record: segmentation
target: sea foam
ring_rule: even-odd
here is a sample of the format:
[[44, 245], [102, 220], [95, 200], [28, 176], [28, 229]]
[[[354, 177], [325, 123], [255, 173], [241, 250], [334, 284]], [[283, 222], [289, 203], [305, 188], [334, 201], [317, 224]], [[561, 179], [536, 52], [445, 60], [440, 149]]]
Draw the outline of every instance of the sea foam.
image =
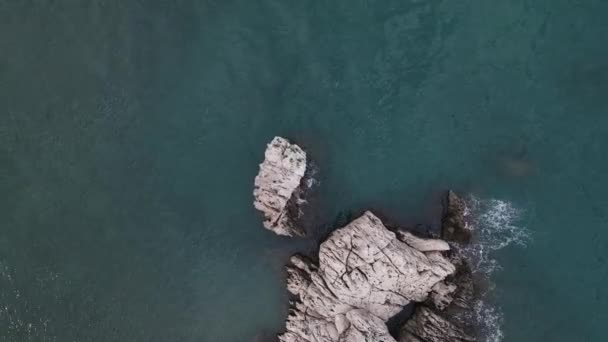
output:
[[499, 342], [503, 340], [503, 332], [501, 327], [503, 322], [503, 315], [499, 306], [495, 305], [491, 297], [494, 287], [492, 283], [492, 273], [500, 270], [501, 266], [495, 258], [494, 252], [512, 246], [525, 247], [531, 240], [531, 232], [520, 223], [523, 211], [507, 201], [496, 199], [481, 199], [469, 194], [466, 201], [465, 219], [467, 223], [467, 228], [472, 231], [472, 240], [470, 244], [461, 247], [461, 251], [469, 261], [474, 277], [484, 283], [484, 287], [473, 304], [473, 310], [468, 318], [473, 321], [480, 335], [480, 341], [489, 342]]

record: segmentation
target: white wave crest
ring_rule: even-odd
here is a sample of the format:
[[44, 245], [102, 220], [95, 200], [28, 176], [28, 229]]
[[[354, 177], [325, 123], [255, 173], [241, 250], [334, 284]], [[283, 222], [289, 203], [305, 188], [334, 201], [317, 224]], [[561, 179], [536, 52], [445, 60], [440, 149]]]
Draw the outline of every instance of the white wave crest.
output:
[[492, 253], [513, 245], [525, 247], [531, 239], [530, 231], [521, 224], [522, 211], [509, 202], [497, 199], [480, 199], [470, 195], [465, 201], [467, 206], [465, 212], [465, 219], [468, 227], [472, 232], [472, 240], [470, 244], [461, 247], [461, 251], [468, 261], [475, 276], [485, 280], [487, 287], [474, 302], [471, 317], [478, 330], [480, 341], [489, 342], [499, 342], [503, 340], [503, 332], [501, 328], [503, 317], [500, 307], [495, 306], [490, 298], [493, 287], [490, 277], [494, 271], [500, 270], [500, 266]]
[[483, 300], [477, 300], [474, 306], [474, 321], [477, 322], [480, 336], [487, 342], [501, 342], [504, 336], [501, 328], [503, 320], [503, 313], [496, 307]]
[[473, 235], [473, 239], [469, 245], [463, 247], [462, 251], [468, 259], [474, 272], [484, 273], [489, 274], [501, 267], [493, 257], [492, 253], [511, 245], [517, 245], [525, 247], [531, 238], [530, 232], [519, 223], [523, 212], [507, 201], [496, 199], [481, 200], [473, 196], [469, 196], [466, 201], [465, 217], [467, 221], [467, 227], [472, 230]]

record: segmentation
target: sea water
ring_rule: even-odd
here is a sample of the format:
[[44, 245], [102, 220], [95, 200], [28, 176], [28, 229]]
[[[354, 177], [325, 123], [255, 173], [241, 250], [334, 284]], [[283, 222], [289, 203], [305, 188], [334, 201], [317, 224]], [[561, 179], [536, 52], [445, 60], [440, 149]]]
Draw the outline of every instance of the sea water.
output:
[[[0, 341], [179, 341], [234, 342], [262, 340], [281, 330], [287, 306], [283, 266], [291, 252], [313, 250], [318, 238], [367, 208], [401, 226], [439, 225], [441, 196], [447, 188], [477, 199], [480, 241], [475, 250], [479, 269], [488, 273], [488, 296], [477, 305], [478, 322], [486, 322], [485, 341], [605, 341], [608, 312], [607, 224], [608, 62], [608, 2], [590, 0], [336, 1], [214, 0], [144, 1], [4, 1], [0, 5]], [[311, 239], [278, 238], [262, 228], [260, 215], [252, 208], [252, 185], [265, 145], [277, 134], [301, 144], [318, 168], [308, 216], [316, 230]]]

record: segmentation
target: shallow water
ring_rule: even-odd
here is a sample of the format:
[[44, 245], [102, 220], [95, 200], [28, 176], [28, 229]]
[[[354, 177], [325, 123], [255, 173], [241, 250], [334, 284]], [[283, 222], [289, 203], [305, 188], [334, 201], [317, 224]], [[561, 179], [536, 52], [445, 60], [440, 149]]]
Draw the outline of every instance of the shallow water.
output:
[[293, 1], [4, 1], [0, 3], [0, 230], [0, 341], [247, 341], [281, 329], [285, 302], [281, 267], [290, 252], [311, 246], [311, 242], [282, 239], [264, 231], [251, 203], [252, 183], [266, 143], [277, 133], [293, 139], [304, 146], [319, 167], [314, 219], [322, 231], [363, 208], [372, 208], [395, 222], [436, 224], [440, 192], [449, 187], [478, 198], [497, 198], [522, 211], [518, 226], [532, 231], [533, 240], [524, 248], [512, 245], [493, 253], [501, 268], [492, 274], [496, 288], [493, 306], [502, 312], [504, 341], [604, 341], [607, 336], [603, 324], [608, 318], [607, 213], [608, 163], [604, 153], [608, 139], [608, 43], [608, 2], [587, 0], [497, 1]]

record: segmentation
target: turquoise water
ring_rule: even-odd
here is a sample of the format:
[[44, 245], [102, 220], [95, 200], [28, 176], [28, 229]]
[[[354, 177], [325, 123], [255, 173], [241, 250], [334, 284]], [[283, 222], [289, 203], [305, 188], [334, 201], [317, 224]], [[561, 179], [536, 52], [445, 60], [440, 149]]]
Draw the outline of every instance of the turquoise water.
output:
[[266, 143], [275, 135], [287, 136], [304, 146], [319, 168], [314, 219], [322, 231], [356, 211], [369, 207], [397, 222], [436, 224], [440, 192], [450, 187], [480, 199], [501, 199], [521, 212], [511, 224], [532, 233], [526, 248], [513, 244], [492, 254], [502, 268], [493, 272], [495, 307], [502, 315], [503, 341], [604, 341], [608, 336], [603, 325], [608, 319], [608, 211], [608, 162], [605, 151], [608, 141], [608, 2], [587, 0], [341, 1], [4, 1], [0, 5], [0, 341], [251, 341], [280, 330], [285, 312], [282, 266], [289, 253], [314, 243], [281, 238], [264, 231], [251, 203], [252, 183]]

